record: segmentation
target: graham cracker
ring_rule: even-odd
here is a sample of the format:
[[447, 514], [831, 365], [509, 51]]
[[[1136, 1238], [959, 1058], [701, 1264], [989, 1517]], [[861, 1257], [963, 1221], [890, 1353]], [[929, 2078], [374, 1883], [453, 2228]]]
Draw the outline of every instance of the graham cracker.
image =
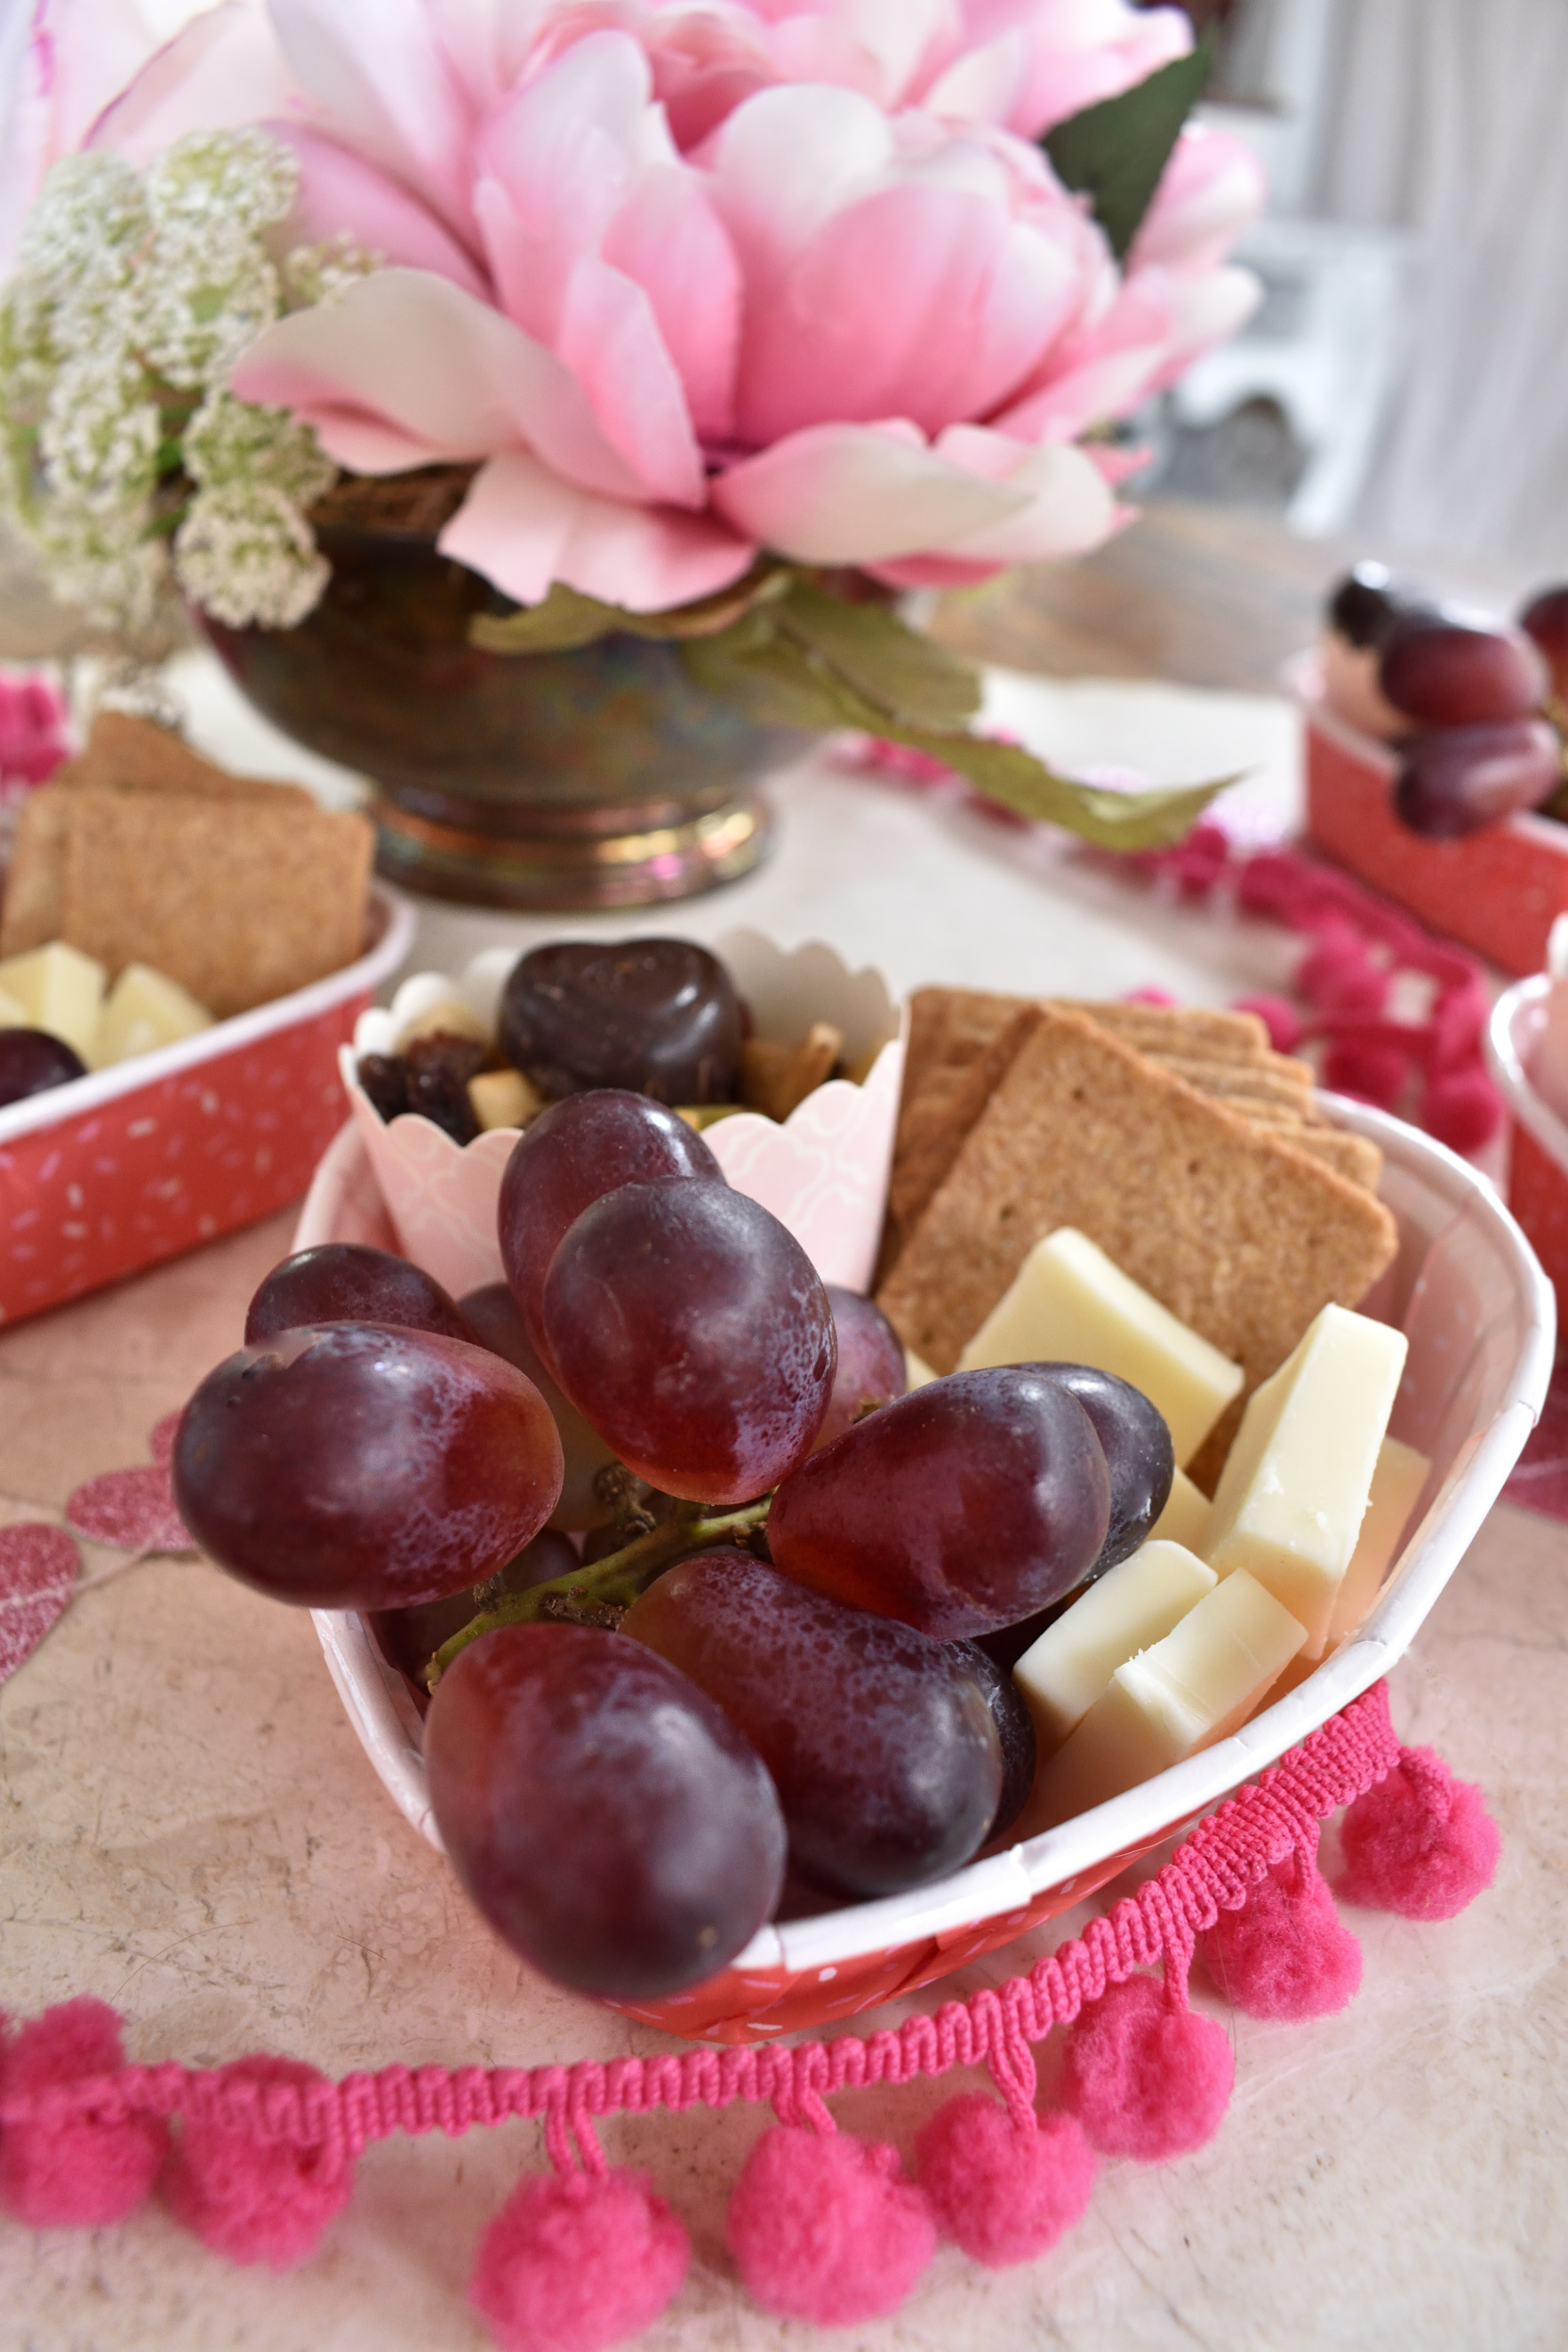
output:
[[247, 1010], [338, 970], [361, 952], [373, 831], [362, 816], [266, 802], [213, 800], [77, 788], [67, 843], [58, 936], [117, 972], [132, 960], [150, 964], [188, 989], [219, 1019]]
[[906, 1083], [900, 1107], [882, 1250], [883, 1269], [889, 1270], [1022, 1042], [1037, 1023], [1039, 1008], [1023, 1002], [974, 1057], [964, 1062], [930, 1062], [913, 1093]]
[[71, 798], [46, 786], [28, 794], [18, 812], [13, 849], [0, 905], [0, 955], [8, 956], [44, 944], [59, 936], [61, 886], [66, 841], [71, 820]]
[[[1264, 1059], [1200, 1055], [1152, 1051], [1131, 1037], [1124, 1039], [1173, 1074], [1212, 1096], [1244, 1095], [1253, 1101], [1269, 1101], [1300, 1113], [1311, 1103], [1315, 1085], [1314, 1073], [1306, 1062], [1291, 1062], [1283, 1072]], [[1286, 1057], [1274, 1057], [1276, 1063]]]
[[1395, 1254], [1397, 1234], [1390, 1213], [1365, 1192], [1286, 1141], [1207, 1098], [1081, 1015], [1044, 1008], [980, 1115], [877, 1298], [907, 1346], [941, 1374], [953, 1370], [963, 1347], [1005, 1292], [1034, 1243], [1062, 1225], [1082, 1230], [1131, 1277], [1245, 1369], [1246, 1393], [1279, 1366], [1324, 1303], [1355, 1306]]
[[206, 759], [170, 729], [128, 712], [108, 708], [95, 714], [84, 751], [56, 772], [51, 784], [72, 790], [109, 790], [190, 797], [226, 802], [257, 800], [282, 805], [314, 807], [313, 796], [301, 786], [237, 775]]
[[1199, 1053], [1208, 1058], [1251, 1058], [1271, 1052], [1267, 1029], [1258, 1015], [1227, 1009], [1059, 999], [1049, 1001], [1055, 1009], [1078, 1013], [1092, 1019], [1141, 1051]]

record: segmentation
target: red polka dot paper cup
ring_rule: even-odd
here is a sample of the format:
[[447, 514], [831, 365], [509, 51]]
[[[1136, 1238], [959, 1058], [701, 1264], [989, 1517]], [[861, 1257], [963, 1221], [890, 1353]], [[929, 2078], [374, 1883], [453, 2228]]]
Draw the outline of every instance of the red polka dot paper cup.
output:
[[1551, 1100], [1551, 1069], [1568, 1079], [1568, 982], [1542, 972], [1507, 990], [1494, 1009], [1486, 1039], [1489, 1068], [1511, 1118], [1509, 1204], [1536, 1251], [1561, 1301], [1568, 1297], [1568, 1122]]

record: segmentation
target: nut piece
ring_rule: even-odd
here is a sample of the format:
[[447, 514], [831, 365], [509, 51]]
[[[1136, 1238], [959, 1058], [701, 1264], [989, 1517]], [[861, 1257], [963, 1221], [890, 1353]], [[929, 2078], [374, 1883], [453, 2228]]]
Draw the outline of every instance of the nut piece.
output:
[[830, 1076], [840, 1056], [843, 1044], [842, 1031], [827, 1021], [815, 1022], [805, 1038], [796, 1043], [751, 1038], [743, 1045], [741, 1061], [741, 1098], [746, 1105], [782, 1123], [807, 1095]]
[[467, 1089], [476, 1120], [482, 1131], [524, 1127], [544, 1107], [542, 1099], [521, 1073], [509, 1068], [480, 1073], [469, 1081]]

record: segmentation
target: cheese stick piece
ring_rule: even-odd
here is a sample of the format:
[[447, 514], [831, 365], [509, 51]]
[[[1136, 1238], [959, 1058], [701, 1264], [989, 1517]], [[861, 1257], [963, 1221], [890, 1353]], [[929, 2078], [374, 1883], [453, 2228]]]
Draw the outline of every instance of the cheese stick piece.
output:
[[1210, 1510], [1210, 1499], [1186, 1473], [1179, 1467], [1175, 1471], [1170, 1494], [1164, 1510], [1150, 1530], [1149, 1540], [1167, 1540], [1185, 1547], [1189, 1551], [1198, 1552]]
[[0, 963], [0, 989], [25, 1007], [27, 1024], [39, 1027], [68, 1043], [85, 1062], [90, 1058], [101, 1014], [107, 973], [103, 963], [57, 939]]
[[1018, 1834], [1027, 1836], [1081, 1814], [1228, 1735], [1248, 1717], [1306, 1639], [1304, 1627], [1244, 1569], [1236, 1569], [1196, 1604], [1164, 1639], [1117, 1668], [1106, 1689], [1039, 1774]]
[[1169, 1425], [1177, 1464], [1188, 1462], [1244, 1383], [1244, 1370], [1171, 1314], [1079, 1231], [1062, 1226], [1034, 1246], [1011, 1285], [961, 1353], [959, 1369], [1039, 1361], [1079, 1362], [1118, 1375], [1149, 1398]]
[[1065, 1741], [1105, 1689], [1118, 1665], [1163, 1639], [1216, 1583], [1214, 1572], [1179, 1543], [1150, 1539], [1132, 1554], [1095, 1581], [1037, 1639], [1014, 1665], [1014, 1678], [1033, 1716], [1040, 1753], [1047, 1756]]
[[1216, 1490], [1199, 1551], [1221, 1577], [1245, 1567], [1307, 1628], [1306, 1657], [1323, 1656], [1334, 1600], [1358, 1540], [1378, 1454], [1408, 1350], [1402, 1333], [1330, 1303], [1314, 1319], [1286, 1363], [1252, 1394]]
[[1386, 1436], [1378, 1451], [1367, 1506], [1354, 1552], [1335, 1598], [1327, 1633], [1329, 1648], [1358, 1629], [1372, 1608], [1431, 1466], [1428, 1457], [1395, 1439]]

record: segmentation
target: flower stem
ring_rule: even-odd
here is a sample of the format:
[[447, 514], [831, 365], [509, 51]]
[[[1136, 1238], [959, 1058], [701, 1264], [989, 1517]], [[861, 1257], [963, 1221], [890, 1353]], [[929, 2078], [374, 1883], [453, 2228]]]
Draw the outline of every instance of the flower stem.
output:
[[432, 1692], [463, 1648], [485, 1633], [508, 1626], [533, 1622], [550, 1614], [545, 1604], [553, 1598], [622, 1604], [634, 1600], [665, 1568], [688, 1552], [709, 1548], [732, 1536], [743, 1536], [766, 1524], [772, 1495], [734, 1511], [710, 1516], [687, 1509], [602, 1559], [517, 1594], [504, 1595], [492, 1609], [482, 1612], [445, 1642], [431, 1660], [423, 1678]]

